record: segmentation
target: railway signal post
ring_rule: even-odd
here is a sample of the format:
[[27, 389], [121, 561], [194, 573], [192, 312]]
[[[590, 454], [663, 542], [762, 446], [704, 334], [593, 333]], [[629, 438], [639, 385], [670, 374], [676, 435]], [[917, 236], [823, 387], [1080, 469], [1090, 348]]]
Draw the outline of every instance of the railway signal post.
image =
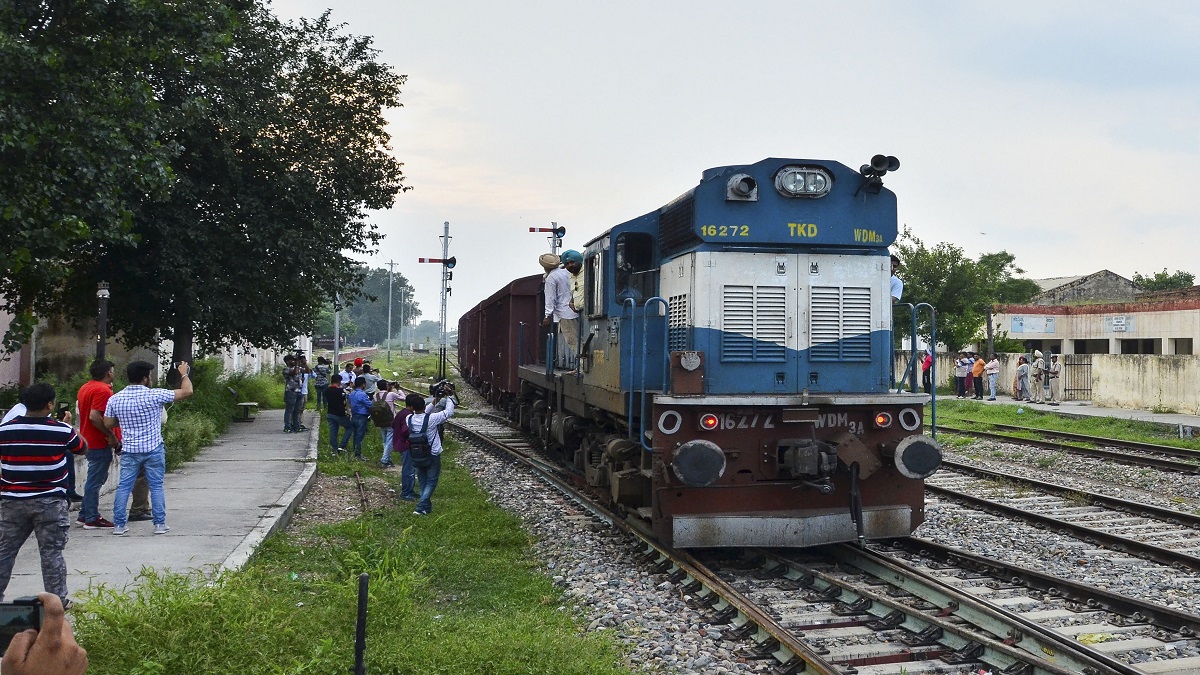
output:
[[556, 222], [551, 222], [551, 228], [540, 228], [530, 227], [529, 232], [536, 232], [551, 233], [547, 238], [550, 242], [551, 246], [551, 252], [556, 255], [562, 246], [562, 239], [565, 235], [566, 231], [566, 227], [558, 226]]
[[441, 263], [443, 267], [443, 280], [441, 292], [440, 327], [441, 331], [439, 352], [438, 379], [445, 379], [448, 373], [446, 357], [447, 347], [447, 333], [446, 322], [447, 298], [451, 291], [449, 284], [453, 277], [452, 269], [456, 264], [456, 258], [449, 256], [449, 243], [451, 238], [449, 234], [449, 223], [447, 220], [444, 224], [444, 232], [442, 236], [442, 258], [419, 258], [419, 263]]

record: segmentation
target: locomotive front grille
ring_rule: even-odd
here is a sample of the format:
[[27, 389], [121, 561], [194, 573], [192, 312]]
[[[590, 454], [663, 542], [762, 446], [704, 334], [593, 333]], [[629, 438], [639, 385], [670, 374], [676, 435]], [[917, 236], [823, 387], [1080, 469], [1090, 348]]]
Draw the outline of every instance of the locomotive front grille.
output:
[[811, 292], [810, 334], [812, 340], [810, 361], [871, 361], [871, 289], [866, 287], [847, 287], [813, 286]]
[[726, 285], [722, 290], [722, 334], [721, 357], [723, 361], [740, 362], [782, 362], [786, 360], [787, 318], [786, 288], [781, 286]]

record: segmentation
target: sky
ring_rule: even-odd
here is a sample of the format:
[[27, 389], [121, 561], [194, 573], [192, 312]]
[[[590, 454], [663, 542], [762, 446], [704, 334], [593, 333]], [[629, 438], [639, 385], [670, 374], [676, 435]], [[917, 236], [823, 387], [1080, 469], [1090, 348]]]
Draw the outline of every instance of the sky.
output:
[[388, 211], [371, 213], [386, 239], [366, 263], [381, 268], [390, 260], [413, 285], [424, 319], [438, 319], [440, 266], [416, 262], [419, 257], [440, 257], [443, 222], [450, 222], [450, 254], [457, 258], [447, 316], [449, 324], [514, 278], [541, 272], [536, 257], [550, 249], [545, 235], [527, 232], [554, 222], [567, 228], [565, 248], [577, 248], [609, 227], [661, 207], [695, 185], [704, 169], [780, 157], [836, 160], [854, 168], [878, 153], [898, 156], [902, 167], [884, 181], [897, 194], [900, 223], [929, 246], [948, 241], [972, 256], [1007, 249], [1029, 278], [1082, 275], [1106, 268], [1123, 276], [1182, 270], [1200, 275], [1195, 235], [1200, 215], [1200, 4], [1192, 2], [794, 2], [683, 0], [578, 3], [563, 1], [274, 0], [275, 14], [290, 20], [327, 11], [352, 34], [373, 36], [380, 58], [406, 77], [401, 107], [386, 112], [394, 150], [410, 187]]

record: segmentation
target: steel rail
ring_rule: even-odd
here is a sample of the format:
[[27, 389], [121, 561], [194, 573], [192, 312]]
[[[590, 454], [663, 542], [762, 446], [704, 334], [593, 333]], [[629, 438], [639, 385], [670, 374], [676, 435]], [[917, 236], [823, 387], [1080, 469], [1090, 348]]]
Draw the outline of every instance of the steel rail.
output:
[[843, 672], [837, 665], [828, 661], [759, 608], [751, 601], [687, 553], [664, 546], [653, 540], [648, 533], [598, 504], [559, 475], [558, 469], [486, 435], [450, 420], [446, 423], [452, 431], [493, 448], [523, 463], [542, 479], [604, 521], [639, 540], [644, 545], [643, 558], [659, 572], [666, 573], [672, 570], [671, 578], [678, 583], [702, 605], [712, 608], [720, 618], [734, 625], [734, 630], [754, 639], [763, 653], [776, 658], [783, 672], [810, 672], [822, 675], [837, 675]]
[[[1029, 649], [1016, 647], [965, 626], [963, 622], [997, 636], [1013, 635], [1020, 625], [989, 607], [981, 606], [980, 601], [915, 569], [906, 569], [901, 561], [890, 560], [871, 565], [859, 559], [862, 550], [850, 545], [835, 545], [823, 548], [844, 567], [848, 566], [898, 588], [932, 605], [934, 609], [919, 609], [887, 594], [805, 566], [777, 553], [762, 550], [755, 553], [771, 564], [775, 573], [813, 591], [819, 597], [838, 601], [842, 608], [833, 610], [835, 614], [859, 613], [873, 617], [876, 621], [867, 624], [871, 629], [902, 628], [912, 633], [923, 645], [934, 641], [943, 647], [940, 657], [950, 663], [975, 660], [1008, 672], [1017, 664], [1026, 664], [1042, 673], [1080, 673], [1092, 668], [1096, 672], [1113, 672], [1089, 657], [1079, 661], [1066, 657], [1056, 660], [1047, 659], [1047, 655], [1064, 651], [1061, 636], [1051, 644], [1041, 642]], [[853, 595], [856, 599], [840, 600], [845, 595]]]
[[1117, 614], [1134, 623], [1148, 622], [1157, 627], [1186, 636], [1200, 635], [1200, 615], [1192, 614], [1099, 588], [1093, 584], [1079, 582], [971, 553], [916, 536], [889, 542], [891, 548], [901, 548], [938, 557], [966, 567], [971, 567], [995, 577], [1007, 578], [1014, 584], [1036, 589], [1048, 594], [1085, 605], [1089, 609], [1100, 609]]
[[1060, 442], [1034, 439], [987, 432], [960, 429], [942, 426], [940, 431], [1017, 444], [1021, 444], [1053, 450], [1105, 459], [1121, 463], [1142, 466], [1183, 473], [1200, 474], [1200, 463], [1186, 462], [1156, 457], [1135, 455], [1067, 444]]
[[1139, 541], [1123, 536], [1089, 528], [1082, 525], [1039, 514], [947, 488], [926, 483], [926, 491], [968, 504], [987, 512], [998, 512], [1011, 517], [1024, 520], [1039, 526], [1071, 534], [1085, 541], [1094, 541], [1116, 551], [1133, 553], [1161, 564], [1200, 570], [1200, 557]]
[[1163, 455], [1200, 461], [1200, 450], [1145, 442], [1103, 437], [1064, 431], [1024, 427], [1013, 425], [965, 419], [960, 419], [961, 422], [984, 425], [1003, 430], [1016, 431], [1025, 431], [1037, 433], [1047, 437], [1082, 442], [1094, 443], [1108, 447], [1121, 448]]
[[[1006, 635], [1019, 646], [1028, 640], [1030, 644], [1020, 647], [1019, 651], [1035, 659], [1037, 667], [1052, 672], [1136, 675], [1141, 672], [1137, 668], [1045, 627], [987, 600], [966, 594], [910, 565], [875, 552], [843, 544], [830, 549], [834, 556], [846, 564], [853, 566], [938, 606], [973, 625], [997, 635]], [[996, 644], [987, 644], [986, 639], [972, 632], [973, 639], [996, 653], [1003, 653]]]
[[1131, 514], [1162, 520], [1172, 524], [1186, 525], [1200, 529], [1200, 515], [1119, 498], [1021, 476], [1006, 474], [949, 460], [943, 459], [941, 466], [946, 469], [970, 474], [990, 480], [1016, 482], [1048, 493], [1069, 496], [1077, 495], [1085, 497], [1090, 504], [1127, 512]]

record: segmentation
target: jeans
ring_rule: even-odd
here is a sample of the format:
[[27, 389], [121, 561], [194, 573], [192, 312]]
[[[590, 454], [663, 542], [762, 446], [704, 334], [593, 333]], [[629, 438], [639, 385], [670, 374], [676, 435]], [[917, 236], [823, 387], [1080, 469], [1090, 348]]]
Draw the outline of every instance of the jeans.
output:
[[975, 398], [982, 399], [984, 390], [983, 387], [983, 380], [982, 375], [978, 376], [974, 376], [973, 379]]
[[383, 452], [381, 460], [381, 463], [386, 464], [391, 462], [392, 445], [394, 433], [393, 427], [389, 426], [381, 429], [383, 438]]
[[139, 471], [144, 468], [150, 491], [152, 518], [154, 525], [166, 524], [166, 509], [163, 483], [165, 475], [165, 446], [161, 444], [154, 451], [147, 453], [122, 453], [120, 464], [120, 477], [115, 496], [113, 512], [113, 524], [119, 527], [126, 527], [128, 502]]
[[284, 423], [284, 431], [298, 431], [300, 424], [300, 417], [302, 410], [299, 406], [301, 405], [303, 398], [299, 392], [285, 390], [284, 395], [285, 406]]
[[421, 493], [416, 510], [428, 514], [432, 512], [431, 497], [437, 485], [440, 473], [441, 463], [441, 454], [431, 456], [431, 460], [426, 467], [415, 467], [416, 474], [421, 486]]
[[352, 417], [352, 422], [354, 434], [354, 453], [356, 457], [362, 457], [361, 446], [366, 434], [369, 420], [369, 415], [354, 414]]
[[411, 457], [411, 453], [406, 450], [402, 454], [401, 489], [401, 499], [412, 501], [416, 500], [417, 496], [414, 490], [415, 480], [415, 468]]
[[314, 385], [315, 393], [316, 407], [318, 411], [325, 407], [326, 407], [325, 400], [326, 386]]
[[111, 449], [106, 447], [97, 449], [90, 449], [87, 453], [88, 468], [81, 508], [80, 516], [86, 523], [95, 520], [99, 517], [98, 502], [100, 490], [108, 478], [113, 453]]
[[[338, 453], [349, 444], [352, 434], [352, 429], [351, 418], [347, 416], [339, 416], [327, 413], [326, 418], [329, 428], [329, 438], [332, 452]], [[339, 443], [338, 436], [339, 428], [344, 430], [343, 436]]]
[[997, 383], [998, 373], [988, 373], [989, 386], [990, 398], [995, 400], [996, 396], [996, 387]]

